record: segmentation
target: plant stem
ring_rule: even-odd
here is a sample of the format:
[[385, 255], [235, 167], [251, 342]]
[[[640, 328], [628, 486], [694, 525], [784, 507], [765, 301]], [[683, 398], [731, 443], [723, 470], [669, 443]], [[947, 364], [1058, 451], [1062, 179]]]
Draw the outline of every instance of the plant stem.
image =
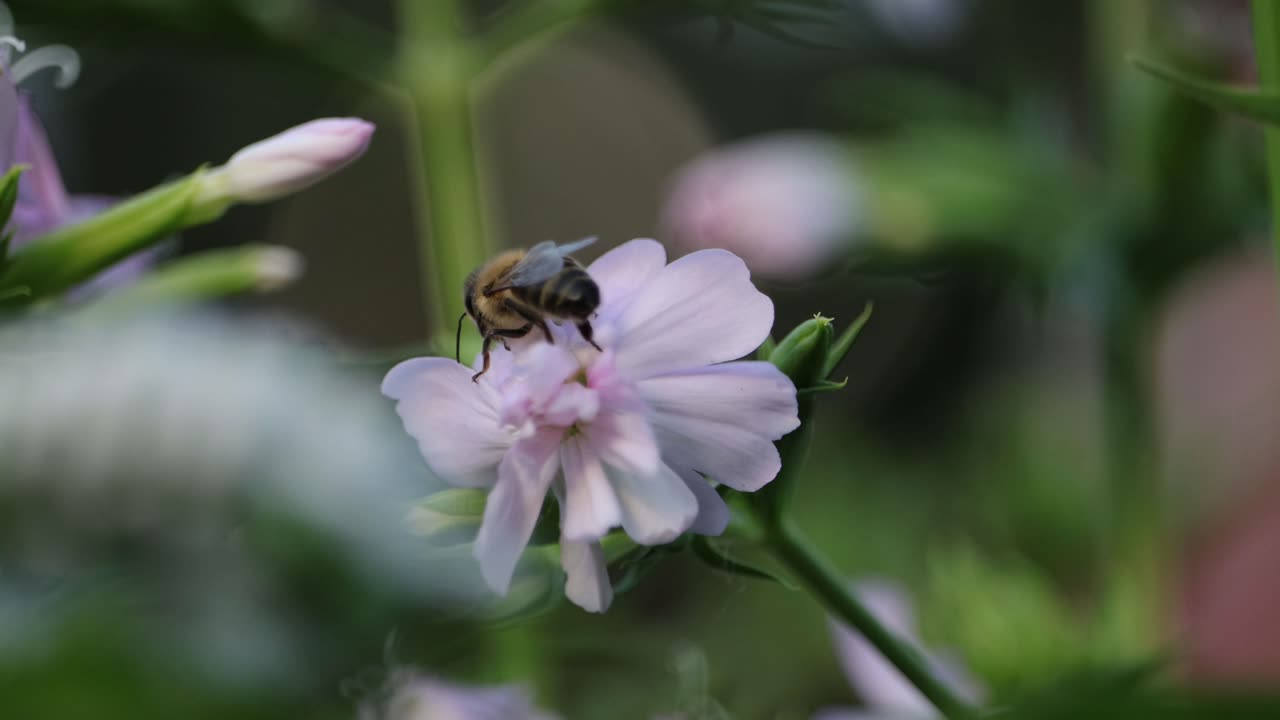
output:
[[[1254, 0], [1252, 6], [1256, 61], [1260, 83], [1263, 90], [1280, 90], [1280, 3], [1270, 0]], [[1280, 269], [1280, 129], [1268, 125], [1265, 129], [1266, 154], [1269, 180], [1272, 219], [1272, 235], [1278, 271]]]
[[464, 281], [468, 273], [487, 259], [490, 249], [485, 230], [485, 211], [477, 162], [471, 87], [477, 67], [475, 47], [467, 35], [459, 0], [400, 0], [401, 43], [398, 78], [408, 97], [416, 130], [416, 153], [421, 212], [419, 238], [423, 300], [432, 333], [448, 329], [462, 310]]
[[766, 545], [779, 561], [786, 566], [808, 592], [832, 614], [857, 630], [919, 690], [945, 716], [952, 719], [973, 717], [977, 714], [968, 704], [954, 694], [933, 672], [920, 652], [881, 624], [848, 589], [846, 580], [824, 555], [811, 545], [790, 523], [782, 522], [770, 527], [766, 535]]

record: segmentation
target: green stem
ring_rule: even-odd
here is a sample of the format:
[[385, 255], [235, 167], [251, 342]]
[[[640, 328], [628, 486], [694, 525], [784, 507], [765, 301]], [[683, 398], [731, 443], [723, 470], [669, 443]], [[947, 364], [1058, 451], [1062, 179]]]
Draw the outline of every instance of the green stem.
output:
[[[1260, 83], [1264, 90], [1280, 90], [1280, 3], [1273, 0], [1255, 0], [1252, 4], [1256, 60]], [[1280, 270], [1280, 129], [1268, 125], [1265, 130], [1266, 151], [1272, 215], [1272, 236], [1278, 270]]]
[[485, 212], [478, 167], [472, 101], [472, 85], [478, 63], [472, 41], [467, 37], [460, 3], [456, 0], [399, 0], [402, 35], [399, 69], [400, 83], [408, 96], [416, 127], [416, 154], [421, 211], [419, 239], [423, 301], [434, 333], [450, 327], [462, 311], [465, 276], [487, 258], [491, 250], [485, 230]]
[[918, 689], [947, 718], [972, 718], [976, 712], [937, 678], [920, 652], [881, 624], [848, 589], [845, 577], [788, 522], [773, 525], [767, 532], [766, 544], [777, 559], [789, 569], [805, 589], [833, 615], [857, 630]]

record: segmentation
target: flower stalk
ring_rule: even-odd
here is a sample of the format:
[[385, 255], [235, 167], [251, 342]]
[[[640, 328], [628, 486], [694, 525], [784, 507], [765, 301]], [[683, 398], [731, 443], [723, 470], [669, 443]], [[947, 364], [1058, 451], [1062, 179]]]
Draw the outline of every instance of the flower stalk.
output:
[[423, 300], [433, 333], [449, 326], [462, 310], [463, 283], [467, 275], [492, 252], [485, 229], [485, 207], [482, 199], [476, 148], [471, 88], [478, 69], [475, 44], [467, 35], [462, 9], [458, 0], [402, 0], [399, 4], [402, 33], [398, 73], [409, 103], [416, 144], [418, 193], [426, 201], [417, 205], [426, 216], [420, 218], [419, 245]]
[[[1252, 7], [1257, 69], [1262, 91], [1280, 89], [1280, 4], [1270, 0], [1254, 0]], [[1280, 128], [1268, 125], [1264, 129], [1272, 221], [1272, 237], [1278, 272], [1280, 270]]]
[[792, 524], [784, 520], [766, 528], [766, 545], [775, 558], [785, 566], [804, 589], [830, 613], [858, 631], [888, 660], [945, 716], [953, 720], [974, 717], [976, 713], [936, 676], [919, 650], [889, 630], [850, 592], [846, 579], [821, 552], [814, 548]]

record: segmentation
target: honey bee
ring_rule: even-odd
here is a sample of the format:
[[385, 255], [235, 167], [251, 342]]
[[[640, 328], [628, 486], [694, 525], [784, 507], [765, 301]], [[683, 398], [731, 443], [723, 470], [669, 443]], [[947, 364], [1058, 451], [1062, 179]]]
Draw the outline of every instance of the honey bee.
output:
[[572, 320], [584, 339], [598, 350], [589, 319], [600, 303], [600, 291], [593, 279], [570, 254], [595, 242], [596, 238], [592, 237], [576, 242], [558, 246], [552, 241], [545, 241], [528, 250], [514, 250], [503, 252], [472, 272], [466, 280], [464, 288], [465, 313], [458, 320], [456, 356], [460, 362], [460, 339], [463, 319], [469, 315], [474, 321], [482, 337], [483, 368], [471, 378], [476, 381], [490, 368], [490, 346], [495, 338], [506, 344], [506, 339], [524, 337], [535, 327], [540, 329], [549, 343], [555, 343], [546, 320]]

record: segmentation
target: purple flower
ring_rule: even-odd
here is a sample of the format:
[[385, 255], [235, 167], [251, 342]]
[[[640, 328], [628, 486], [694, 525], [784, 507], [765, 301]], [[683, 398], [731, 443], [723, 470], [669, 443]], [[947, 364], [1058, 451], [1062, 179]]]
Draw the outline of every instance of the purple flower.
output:
[[[0, 168], [6, 171], [16, 163], [28, 166], [19, 182], [19, 192], [7, 229], [13, 233], [13, 249], [19, 248], [34, 239], [65, 226], [84, 221], [110, 207], [117, 200], [105, 196], [68, 194], [47, 136], [26, 95], [18, 90], [17, 85], [34, 73], [47, 69], [58, 70], [57, 87], [65, 87], [74, 82], [79, 70], [79, 61], [73, 49], [59, 45], [48, 46], [33, 50], [11, 63], [13, 50], [25, 51], [25, 44], [10, 35], [13, 26], [6, 10], [0, 5], [0, 66], [6, 70], [0, 78]], [[108, 269], [75, 290], [74, 294], [83, 296], [131, 282], [151, 267], [155, 252], [138, 253]]]
[[[927, 719], [937, 716], [937, 712], [924, 696], [860, 634], [842, 623], [833, 620], [831, 624], [841, 664], [851, 685], [867, 707], [863, 710], [844, 708], [825, 709], [814, 716], [813, 720]], [[919, 646], [919, 639], [915, 625], [915, 613], [909, 596], [895, 584], [882, 581], [861, 581], [854, 586], [854, 593], [877, 620], [889, 630]], [[976, 703], [984, 694], [981, 688], [960, 663], [940, 653], [932, 652], [925, 655], [934, 673], [961, 698]]]
[[795, 279], [815, 273], [836, 251], [841, 243], [851, 240], [859, 228], [864, 200], [851, 155], [841, 142], [816, 134], [784, 134], [757, 138], [717, 149], [695, 159], [677, 174], [663, 211], [663, 225], [676, 241], [692, 249], [723, 247], [741, 256], [755, 272], [772, 278]]
[[638, 544], [667, 544], [686, 531], [718, 535], [728, 523], [729, 512], [710, 481], [748, 492], [760, 489], [777, 475], [781, 463], [773, 442], [799, 426], [795, 387], [768, 362], [730, 362], [753, 351], [767, 337], [773, 321], [773, 303], [753, 286], [743, 260], [723, 250], [698, 251], [667, 265], [664, 247], [652, 240], [633, 240], [605, 254], [588, 268], [603, 296], [594, 324], [601, 353], [585, 342], [570, 325], [553, 325], [554, 345], [532, 336], [494, 355], [492, 369], [473, 384], [471, 369], [445, 358], [412, 358], [391, 369], [383, 383], [383, 393], [398, 401], [397, 410], [432, 470], [451, 485], [492, 488], [474, 549], [484, 576], [493, 591], [505, 595], [518, 559], [530, 537], [547, 493], [554, 492], [561, 506], [561, 561], [567, 576], [566, 595], [588, 611], [604, 611], [612, 598], [599, 539], [619, 524]]

